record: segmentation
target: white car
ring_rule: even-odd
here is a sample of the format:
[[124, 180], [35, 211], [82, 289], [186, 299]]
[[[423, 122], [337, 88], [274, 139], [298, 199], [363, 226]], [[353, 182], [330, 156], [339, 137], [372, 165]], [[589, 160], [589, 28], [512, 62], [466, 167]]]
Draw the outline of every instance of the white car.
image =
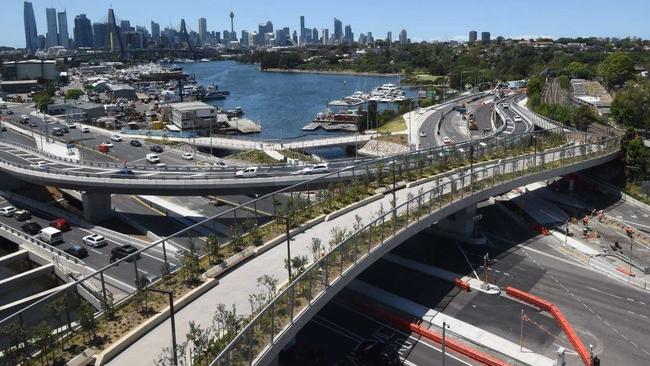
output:
[[109, 142], [108, 140], [103, 143], [106, 146], [110, 148], [114, 147], [114, 145], [110, 140]]
[[84, 127], [86, 126], [82, 127], [81, 128], [81, 132], [84, 133], [89, 133], [90, 131], [89, 127]]
[[447, 136], [446, 135], [443, 139], [443, 143], [446, 144], [452, 144], [453, 142], [454, 141]]
[[145, 158], [149, 163], [156, 164], [160, 163], [160, 159], [158, 155], [157, 154], [149, 153], [151, 154], [147, 154]]
[[163, 168], [167, 166], [167, 164], [163, 162], [160, 162], [156, 164], [156, 167], [159, 168]]
[[107, 245], [107, 241], [106, 238], [100, 235], [96, 234], [92, 234], [82, 238], [82, 242], [87, 245], [91, 247], [96, 248], [101, 247]]
[[9, 217], [13, 216], [13, 215], [16, 210], [17, 209], [13, 206], [5, 206], [7, 207], [0, 208], [0, 215], [7, 217]]
[[514, 116], [513, 120], [515, 121], [513, 122], [521, 122], [523, 121], [521, 117], [517, 115], [518, 116]]
[[66, 126], [70, 129], [74, 129], [76, 128], [76, 124], [72, 123], [66, 123]]
[[304, 168], [302, 171], [303, 174], [316, 174], [325, 173], [329, 172], [329, 169], [328, 164], [324, 163], [320, 163], [322, 164], [317, 164], [313, 166]]
[[35, 169], [45, 169], [47, 165], [47, 162], [43, 161], [38, 161], [32, 164], [31, 163], [31, 167]]
[[256, 167], [247, 167], [246, 169], [240, 170], [235, 173], [235, 177], [237, 178], [241, 178], [256, 177], [258, 168]]
[[111, 136], [111, 140], [113, 141], [120, 142], [122, 141], [122, 139], [120, 135], [115, 134]]
[[188, 152], [184, 152], [183, 154], [182, 152], [182, 159], [187, 160], [192, 160], [194, 159], [194, 155], [192, 153]]
[[425, 131], [420, 131], [419, 136], [421, 137], [425, 137], [427, 136]]

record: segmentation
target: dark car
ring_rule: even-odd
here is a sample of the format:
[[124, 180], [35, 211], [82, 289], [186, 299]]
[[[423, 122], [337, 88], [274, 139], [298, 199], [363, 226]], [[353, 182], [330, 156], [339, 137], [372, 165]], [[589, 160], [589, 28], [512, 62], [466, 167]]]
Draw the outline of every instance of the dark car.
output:
[[163, 148], [159, 145], [152, 145], [150, 148], [151, 151], [157, 153], [161, 153], [163, 152]]
[[69, 133], [69, 129], [66, 127], [61, 127], [62, 132], [65, 133]]
[[118, 171], [117, 171], [113, 174], [111, 174], [115, 177], [122, 178], [130, 178], [135, 177], [135, 173], [131, 170], [127, 168], [123, 168]]
[[79, 245], [72, 245], [63, 251], [79, 259], [84, 258], [88, 256], [88, 254], [87, 250], [83, 247]]
[[[137, 252], [137, 249], [131, 245], [124, 245], [112, 249], [111, 252], [110, 262], [112, 263], [120, 259], [127, 257], [132, 254]], [[141, 256], [138, 254], [126, 260], [130, 262], [134, 260], [135, 256], [137, 260]]]
[[9, 115], [13, 115], [15, 113], [11, 110], [8, 110], [6, 113]]
[[2, 125], [0, 128], [0, 130], [4, 132], [4, 131], [8, 131], [7, 130], [6, 126]]
[[131, 146], [138, 147], [142, 146], [142, 143], [138, 140], [131, 140], [130, 143]]
[[366, 340], [357, 345], [354, 350], [354, 355], [359, 366], [396, 366], [402, 364], [399, 358], [397, 351], [392, 347], [386, 343], [370, 340]]
[[34, 222], [28, 222], [30, 223], [26, 223], [21, 226], [21, 230], [31, 235], [35, 235], [39, 233], [42, 228], [43, 227], [39, 224]]
[[31, 218], [31, 213], [27, 210], [18, 210], [14, 212], [14, 218], [18, 221], [25, 221]]
[[70, 226], [66, 219], [61, 218], [56, 219], [49, 222], [49, 226], [53, 227], [61, 231], [61, 232], [65, 232], [70, 230]]

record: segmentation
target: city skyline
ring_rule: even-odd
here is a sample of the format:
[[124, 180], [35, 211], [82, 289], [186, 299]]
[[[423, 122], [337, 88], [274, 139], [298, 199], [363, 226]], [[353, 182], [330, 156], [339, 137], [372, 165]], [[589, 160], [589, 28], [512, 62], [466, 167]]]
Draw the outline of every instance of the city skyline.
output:
[[[499, 36], [508, 38], [596, 36], [624, 37], [632, 35], [650, 39], [650, 33], [643, 24], [643, 9], [650, 10], [650, 4], [635, 0], [625, 1], [638, 10], [631, 14], [625, 14], [624, 7], [616, 6], [600, 0], [592, 2], [590, 8], [581, 9], [577, 2], [561, 3], [555, 0], [545, 2], [546, 6], [534, 11], [528, 7], [509, 0], [503, 3], [512, 5], [507, 10], [482, 8], [478, 0], [470, 0], [467, 4], [483, 10], [463, 15], [462, 21], [437, 18], [430, 22], [422, 16], [427, 13], [426, 9], [457, 12], [463, 10], [450, 4], [418, 4], [420, 12], [406, 6], [400, 14], [391, 13], [389, 20], [379, 9], [370, 9], [364, 15], [359, 11], [350, 11], [340, 14], [332, 3], [324, 9], [320, 3], [307, 6], [294, 6], [285, 11], [285, 4], [267, 8], [257, 1], [242, 3], [227, 1], [220, 7], [222, 12], [216, 11], [214, 4], [203, 0], [195, 2], [196, 6], [174, 9], [168, 6], [159, 9], [150, 7], [151, 2], [98, 1], [91, 7], [79, 0], [61, 0], [54, 5], [45, 1], [35, 0], [33, 4], [36, 26], [40, 34], [47, 36], [46, 8], [56, 7], [55, 19], [59, 17], [58, 13], [65, 12], [70, 23], [78, 14], [85, 14], [92, 23], [105, 21], [108, 8], [111, 4], [119, 20], [129, 20], [132, 26], [138, 25], [145, 26], [150, 31], [150, 21], [157, 22], [163, 29], [170, 26], [179, 30], [181, 17], [185, 19], [189, 31], [199, 32], [198, 19], [202, 17], [207, 19], [207, 31], [219, 31], [230, 29], [229, 12], [234, 11], [237, 16], [234, 22], [235, 31], [239, 33], [243, 30], [254, 32], [258, 24], [270, 20], [278, 27], [287, 27], [298, 32], [302, 39], [300, 17], [305, 16], [305, 28], [321, 30], [327, 28], [334, 34], [333, 18], [341, 19], [343, 26], [351, 25], [356, 40], [358, 34], [371, 32], [377, 38], [384, 38], [388, 31], [398, 35], [402, 28], [407, 30], [412, 41], [452, 40], [466, 41], [468, 30], [490, 31], [492, 38]], [[25, 34], [17, 34], [9, 29], [14, 26], [24, 28], [24, 1], [12, 0], [4, 4], [7, 10], [0, 15], [0, 27], [5, 35], [0, 45], [21, 48], [25, 47], [26, 41]], [[586, 27], [595, 22], [601, 22], [598, 33], [588, 32]], [[553, 14], [549, 9], [556, 3], [566, 10], [561, 14]], [[575, 19], [567, 15], [582, 10], [581, 16]], [[73, 35], [73, 24], [68, 24], [68, 34]], [[543, 20], [554, 18], [557, 26]], [[516, 12], [518, 16], [511, 16]]]

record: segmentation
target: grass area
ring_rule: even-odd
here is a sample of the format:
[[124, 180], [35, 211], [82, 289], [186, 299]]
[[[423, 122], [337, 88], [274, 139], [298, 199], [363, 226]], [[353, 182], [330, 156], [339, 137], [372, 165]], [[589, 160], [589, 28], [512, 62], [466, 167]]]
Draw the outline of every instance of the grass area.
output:
[[404, 134], [399, 134], [401, 135], [384, 135], [377, 138], [379, 139], [377, 140], [390, 142], [406, 146], [408, 146], [408, 136]]
[[425, 74], [418, 74], [414, 77], [419, 81], [434, 82], [441, 78], [445, 77], [444, 76]]
[[243, 152], [228, 156], [227, 159], [237, 160], [249, 163], [258, 164], [275, 164], [279, 162], [272, 158], [262, 151], [256, 150], [251, 150], [249, 151]]
[[405, 120], [403, 116], [398, 116], [388, 121], [378, 128], [377, 131], [381, 133], [385, 133], [400, 132], [406, 130], [406, 124]]
[[312, 163], [317, 163], [318, 161], [312, 157], [312, 155], [300, 151], [288, 149], [285, 149], [278, 152], [288, 158], [295, 159], [305, 162]]

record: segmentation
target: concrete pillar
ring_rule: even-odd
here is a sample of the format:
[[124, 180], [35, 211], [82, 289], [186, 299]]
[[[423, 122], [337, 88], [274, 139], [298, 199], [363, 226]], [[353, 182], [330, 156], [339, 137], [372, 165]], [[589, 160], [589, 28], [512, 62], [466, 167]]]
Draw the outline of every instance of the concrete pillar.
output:
[[108, 193], [104, 193], [84, 192], [82, 195], [82, 202], [84, 214], [84, 218], [91, 223], [98, 223], [106, 220], [112, 217], [113, 214], [111, 206], [111, 195]]
[[480, 215], [477, 215], [476, 211], [477, 209], [476, 205], [472, 205], [455, 213], [444, 219], [439, 221], [436, 228], [435, 227], [436, 234], [456, 240], [473, 244], [486, 244], [486, 239], [479, 232], [477, 223], [480, 219]]

